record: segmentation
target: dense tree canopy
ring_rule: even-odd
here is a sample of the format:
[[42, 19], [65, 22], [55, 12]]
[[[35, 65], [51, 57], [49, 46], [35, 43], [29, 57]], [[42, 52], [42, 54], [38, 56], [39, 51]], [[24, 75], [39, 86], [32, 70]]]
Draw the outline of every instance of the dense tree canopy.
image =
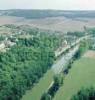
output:
[[95, 100], [95, 89], [93, 88], [89, 88], [91, 89], [84, 89], [80, 90], [77, 94], [73, 96], [71, 100]]
[[15, 46], [14, 46], [10, 49], [4, 53], [0, 53], [0, 100], [19, 100], [25, 92], [25, 90], [30, 89], [28, 88], [33, 87], [36, 82], [38, 82], [39, 78], [42, 77], [45, 72], [50, 68], [53, 63], [55, 56], [54, 58], [54, 53], [55, 45], [57, 45], [58, 47], [57, 37], [53, 36], [50, 38], [47, 36], [40, 37], [42, 36], [38, 37], [30, 38], [29, 39], [25, 38], [19, 38], [19, 40]]
[[81, 37], [85, 35], [85, 33], [84, 32], [80, 32], [76, 31], [77, 32], [67, 32], [67, 35], [76, 36], [77, 37]]

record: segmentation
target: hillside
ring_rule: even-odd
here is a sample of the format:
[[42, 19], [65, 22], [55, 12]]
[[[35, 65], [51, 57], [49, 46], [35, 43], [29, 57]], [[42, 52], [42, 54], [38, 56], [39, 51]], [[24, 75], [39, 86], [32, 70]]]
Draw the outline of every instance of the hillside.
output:
[[71, 11], [57, 10], [30, 10], [32, 9], [27, 10], [23, 9], [24, 10], [18, 9], [16, 10], [2, 10], [0, 11], [0, 15], [6, 15], [11, 16], [22, 17], [31, 19], [32, 18], [39, 18], [54, 17], [63, 16], [69, 18], [85, 17], [90, 18], [94, 18], [95, 16], [95, 11]]

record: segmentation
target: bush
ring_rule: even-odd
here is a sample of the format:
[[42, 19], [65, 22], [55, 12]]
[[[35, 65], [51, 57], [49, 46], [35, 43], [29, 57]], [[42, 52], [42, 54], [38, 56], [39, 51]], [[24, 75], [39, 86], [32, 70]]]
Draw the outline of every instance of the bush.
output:
[[63, 83], [63, 81], [64, 77], [62, 73], [54, 76], [54, 81], [53, 85], [49, 88], [48, 93], [50, 95], [52, 96], [50, 97], [54, 97], [55, 94]]
[[48, 93], [44, 93], [41, 98], [40, 100], [52, 100], [50, 95]]
[[95, 100], [95, 89], [93, 88], [89, 88], [91, 89], [82, 89], [75, 95], [70, 99], [72, 100]]

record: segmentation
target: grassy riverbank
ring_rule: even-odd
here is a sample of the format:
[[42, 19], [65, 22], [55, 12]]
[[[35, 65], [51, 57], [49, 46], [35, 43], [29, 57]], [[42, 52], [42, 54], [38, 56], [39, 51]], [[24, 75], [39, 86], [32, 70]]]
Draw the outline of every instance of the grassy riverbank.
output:
[[72, 96], [73, 95], [79, 91], [77, 90], [79, 90], [83, 87], [95, 86], [95, 77], [94, 79], [95, 73], [95, 58], [82, 57], [82, 58], [76, 61], [72, 66], [72, 68], [69, 73], [66, 77], [64, 81], [64, 84], [59, 90], [55, 96], [54, 100], [70, 100], [70, 99]]
[[36, 85], [30, 90], [28, 90], [21, 100], [39, 100], [43, 93], [46, 91], [53, 80], [53, 75], [54, 75], [52, 71], [53, 70], [48, 70], [46, 74], [44, 74], [44, 75]]

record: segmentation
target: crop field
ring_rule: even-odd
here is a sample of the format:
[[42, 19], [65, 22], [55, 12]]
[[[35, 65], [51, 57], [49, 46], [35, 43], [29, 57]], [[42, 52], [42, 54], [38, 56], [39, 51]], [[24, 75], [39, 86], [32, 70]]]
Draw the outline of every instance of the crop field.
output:
[[84, 88], [93, 87], [91, 86], [95, 87], [95, 77], [92, 76], [95, 76], [95, 58], [91, 57], [93, 58], [89, 57], [82, 57], [82, 58], [78, 60], [73, 64], [71, 69], [69, 73], [66, 77], [64, 81], [64, 84], [59, 90], [56, 94], [54, 100], [70, 100], [71, 97], [78, 92], [81, 88]]
[[84, 26], [90, 27], [94, 27], [95, 25], [95, 18], [91, 19], [92, 18], [79, 18], [75, 19], [67, 18], [63, 16], [64, 17], [49, 17], [41, 19], [28, 19], [21, 17], [5, 16], [0, 16], [0, 25], [8, 24], [23, 25], [29, 25], [34, 28], [36, 27], [36, 28], [48, 30], [57, 31], [65, 32], [70, 31], [82, 31], [84, 30]]
[[54, 30], [59, 31], [65, 32], [70, 31], [83, 31], [84, 30], [84, 26], [90, 27], [94, 27], [95, 25], [94, 21], [95, 23], [95, 19], [93, 18], [94, 19], [86, 18], [82, 19], [84, 18], [74, 19], [62, 17], [51, 17], [53, 18], [49, 17], [48, 18], [40, 19], [41, 20], [37, 19], [31, 20], [32, 21], [28, 22], [31, 26], [36, 27], [43, 29], [53, 30], [54, 32]]

